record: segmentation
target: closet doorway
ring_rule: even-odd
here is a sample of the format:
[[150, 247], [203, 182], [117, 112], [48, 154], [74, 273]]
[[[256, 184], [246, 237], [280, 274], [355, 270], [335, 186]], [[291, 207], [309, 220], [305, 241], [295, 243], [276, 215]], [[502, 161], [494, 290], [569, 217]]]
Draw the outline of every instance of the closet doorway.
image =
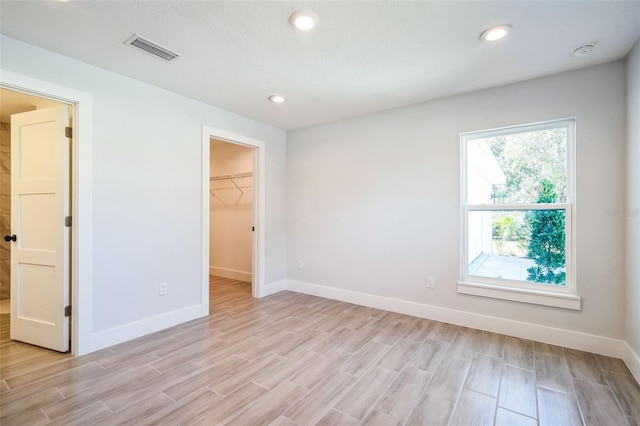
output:
[[256, 148], [214, 138], [210, 138], [209, 191], [209, 261], [210, 291], [214, 291], [216, 286], [225, 286], [246, 287], [247, 293], [254, 294], [254, 259], [255, 203], [254, 167], [256, 160]]

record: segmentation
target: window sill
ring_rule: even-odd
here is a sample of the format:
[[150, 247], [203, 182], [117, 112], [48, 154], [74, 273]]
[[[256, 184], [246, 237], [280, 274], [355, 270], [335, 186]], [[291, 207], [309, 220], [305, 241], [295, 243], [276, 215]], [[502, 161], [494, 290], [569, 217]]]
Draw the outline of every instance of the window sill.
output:
[[575, 310], [581, 310], [581, 299], [577, 296], [540, 291], [536, 291], [506, 287], [502, 286], [461, 281], [459, 281], [457, 287], [458, 293], [520, 302], [561, 308]]

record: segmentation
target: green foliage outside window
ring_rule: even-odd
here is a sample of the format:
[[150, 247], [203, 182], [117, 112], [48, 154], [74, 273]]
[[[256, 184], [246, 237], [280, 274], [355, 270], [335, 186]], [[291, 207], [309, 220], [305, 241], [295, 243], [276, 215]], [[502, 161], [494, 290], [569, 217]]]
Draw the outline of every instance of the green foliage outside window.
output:
[[[528, 275], [528, 280], [541, 283], [566, 284], [566, 273], [564, 269], [566, 264], [565, 247], [565, 215], [563, 210], [534, 210], [527, 213], [527, 218], [531, 231], [528, 249], [528, 257], [535, 261], [536, 265], [527, 269]], [[558, 200], [554, 184], [546, 179], [541, 182], [537, 203], [554, 203]]]

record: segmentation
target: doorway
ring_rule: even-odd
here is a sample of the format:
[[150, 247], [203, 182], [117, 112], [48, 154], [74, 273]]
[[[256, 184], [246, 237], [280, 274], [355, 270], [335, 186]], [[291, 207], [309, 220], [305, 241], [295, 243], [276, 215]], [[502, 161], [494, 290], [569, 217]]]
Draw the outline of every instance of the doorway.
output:
[[[211, 263], [211, 235], [210, 230], [213, 199], [219, 196], [224, 198], [224, 203], [235, 203], [237, 198], [246, 198], [247, 193], [244, 189], [250, 189], [252, 193], [251, 212], [252, 222], [245, 221], [240, 223], [249, 223], [251, 234], [251, 267], [250, 271], [251, 289], [251, 296], [255, 298], [261, 297], [267, 293], [264, 288], [265, 276], [265, 216], [264, 212], [265, 194], [265, 142], [253, 138], [219, 129], [203, 126], [202, 141], [202, 258], [201, 282], [202, 284], [201, 301], [202, 316], [209, 316], [211, 266], [215, 267], [219, 266]], [[250, 171], [242, 169], [232, 170], [219, 169], [211, 171], [212, 161], [211, 148], [214, 143], [225, 147], [230, 151], [237, 151], [228, 145], [249, 149], [251, 156], [252, 165], [250, 182], [252, 188], [240, 188], [244, 193], [240, 193], [229, 179], [217, 179], [211, 181], [212, 177], [222, 177], [226, 174], [245, 173]], [[229, 194], [216, 193], [217, 185], [226, 185], [225, 187], [235, 189], [227, 190]], [[249, 156], [245, 156], [242, 163], [246, 169]], [[233, 179], [238, 186], [249, 183]], [[248, 274], [239, 275], [245, 280], [249, 279]], [[244, 180], [249, 176], [235, 178]], [[233, 191], [237, 194], [232, 198]], [[249, 272], [238, 270], [238, 272]], [[220, 273], [216, 268], [215, 272]]]
[[70, 281], [70, 269], [71, 249], [70, 228], [65, 226], [64, 221], [71, 211], [71, 157], [70, 134], [73, 106], [37, 96], [2, 88], [0, 92], [0, 192], [2, 208], [0, 208], [0, 232], [4, 238], [0, 246], [0, 311], [4, 324], [10, 324], [10, 338], [62, 352], [69, 352], [71, 331], [69, 314], [65, 309], [69, 304], [71, 290]]
[[210, 171], [209, 188], [210, 196], [209, 245], [209, 260], [210, 286], [230, 280], [245, 284], [246, 289], [252, 294], [253, 283], [254, 223], [254, 184], [253, 172], [256, 148], [212, 138], [210, 142]]

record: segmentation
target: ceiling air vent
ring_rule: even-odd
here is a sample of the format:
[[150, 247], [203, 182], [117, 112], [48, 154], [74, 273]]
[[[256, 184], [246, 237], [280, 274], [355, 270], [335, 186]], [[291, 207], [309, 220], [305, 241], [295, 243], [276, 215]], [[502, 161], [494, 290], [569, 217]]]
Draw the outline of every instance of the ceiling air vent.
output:
[[141, 36], [137, 34], [135, 34], [127, 40], [125, 44], [152, 55], [166, 62], [172, 62], [180, 57], [181, 55], [166, 48]]

